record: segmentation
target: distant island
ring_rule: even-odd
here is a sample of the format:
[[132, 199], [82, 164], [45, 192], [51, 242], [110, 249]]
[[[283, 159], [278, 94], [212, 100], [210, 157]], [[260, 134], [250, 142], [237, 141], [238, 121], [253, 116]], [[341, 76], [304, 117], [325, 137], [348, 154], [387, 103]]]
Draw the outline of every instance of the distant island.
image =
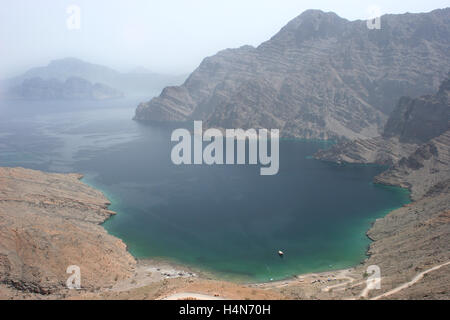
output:
[[154, 73], [143, 67], [137, 67], [129, 72], [120, 72], [105, 66], [91, 63], [75, 58], [65, 58], [51, 61], [47, 66], [33, 68], [16, 77], [2, 80], [3, 90], [7, 98], [44, 99], [107, 99], [125, 96], [146, 96], [155, 94], [166, 86], [182, 84], [186, 75], [170, 75]]
[[25, 79], [22, 84], [13, 88], [9, 92], [9, 97], [12, 98], [31, 99], [36, 100], [49, 100], [53, 99], [64, 100], [99, 100], [120, 98], [124, 96], [123, 93], [115, 89], [104, 84], [98, 83], [93, 84], [85, 79], [77, 77], [71, 77], [64, 81], [56, 79], [51, 79], [45, 80], [39, 77], [35, 77], [37, 78]]

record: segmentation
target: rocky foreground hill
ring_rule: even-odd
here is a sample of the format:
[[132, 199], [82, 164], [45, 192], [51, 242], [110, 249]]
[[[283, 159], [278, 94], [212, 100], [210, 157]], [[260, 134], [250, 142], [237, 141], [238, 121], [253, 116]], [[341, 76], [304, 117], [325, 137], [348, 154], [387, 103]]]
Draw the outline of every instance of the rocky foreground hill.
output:
[[[242, 285], [213, 280], [198, 276], [187, 268], [174, 266], [158, 261], [136, 261], [131, 255], [122, 241], [109, 234], [100, 224], [116, 213], [107, 209], [109, 203], [103, 194], [80, 181], [81, 175], [75, 174], [55, 174], [21, 168], [0, 168], [0, 299], [157, 299], [168, 295], [175, 290], [182, 290], [221, 293], [230, 298], [237, 299], [251, 298], [258, 299], [282, 299], [283, 295], [270, 291], [254, 289]], [[81, 283], [81, 290], [68, 290], [66, 283], [71, 274], [67, 272], [67, 268], [74, 265], [80, 267]]]
[[0, 168], [0, 298], [3, 289], [7, 291], [6, 297], [13, 297], [20, 293], [46, 295], [57, 293], [66, 288], [66, 281], [70, 275], [65, 272], [70, 265], [78, 265], [81, 270], [81, 286], [87, 290], [93, 290], [106, 287], [132, 275], [136, 262], [132, 256], [127, 252], [125, 243], [109, 234], [99, 225], [114, 213], [106, 209], [109, 203], [102, 193], [82, 183], [79, 175], [52, 174], [20, 168]]
[[334, 14], [315, 10], [307, 11], [291, 21], [274, 36], [256, 48], [249, 46], [225, 50], [205, 59], [181, 86], [164, 88], [160, 96], [138, 106], [135, 119], [143, 121], [172, 121], [203, 120], [206, 126], [221, 128], [278, 128], [283, 137], [331, 139], [365, 139], [379, 136], [399, 98], [403, 96], [415, 97], [435, 92], [450, 69], [450, 24], [450, 8], [419, 14], [385, 15], [381, 17], [381, 29], [368, 30], [366, 21], [349, 21]]

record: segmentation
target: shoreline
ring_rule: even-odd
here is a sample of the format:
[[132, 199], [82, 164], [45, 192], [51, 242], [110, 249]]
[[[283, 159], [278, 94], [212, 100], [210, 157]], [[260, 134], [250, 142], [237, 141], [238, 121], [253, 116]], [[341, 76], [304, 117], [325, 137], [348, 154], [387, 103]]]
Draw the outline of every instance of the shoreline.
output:
[[[51, 181], [56, 178], [68, 184], [65, 190], [85, 192], [87, 199], [81, 195], [69, 195], [78, 205], [91, 207], [94, 200], [101, 208], [105, 215], [95, 223], [96, 234], [105, 234], [111, 241], [121, 258], [128, 257], [132, 259], [122, 265], [134, 266], [118, 278], [111, 277], [109, 284], [104, 277], [91, 278], [89, 286], [77, 292], [68, 290], [64, 287], [56, 287], [47, 293], [29, 292], [12, 288], [0, 283], [0, 295], [10, 291], [5, 297], [17, 297], [21, 295], [28, 299], [66, 298], [70, 299], [99, 298], [163, 299], [169, 297], [184, 297], [188, 292], [229, 299], [337, 299], [370, 298], [375, 296], [366, 290], [366, 267], [370, 264], [380, 264], [383, 268], [383, 278], [388, 279], [383, 291], [393, 295], [403, 290], [405, 284], [418, 282], [413, 277], [418, 271], [437, 270], [438, 263], [445, 267], [446, 254], [439, 256], [437, 260], [420, 262], [414, 267], [404, 267], [402, 259], [393, 267], [399, 271], [388, 270], [393, 262], [383, 256], [386, 250], [396, 252], [394, 247], [379, 240], [388, 237], [398, 229], [390, 224], [403, 216], [411, 220], [410, 212], [420, 209], [425, 210], [430, 202], [435, 203], [433, 198], [408, 202], [401, 207], [387, 209], [383, 215], [373, 220], [365, 235], [371, 242], [366, 250], [366, 258], [349, 267], [297, 274], [282, 279], [271, 281], [236, 281], [232, 279], [224, 279], [214, 273], [168, 259], [161, 258], [141, 259], [132, 256], [126, 245], [120, 238], [109, 233], [101, 224], [117, 213], [109, 210], [111, 202], [104, 192], [82, 180], [85, 176], [81, 174], [54, 174], [22, 168], [3, 169], [14, 173], [17, 183], [32, 183], [19, 178], [24, 174], [31, 175], [38, 183], [42, 178]], [[51, 200], [44, 200], [59, 210], [59, 214], [66, 215], [65, 206], [61, 206], [54, 199], [60, 199], [61, 189], [54, 187], [54, 195], [46, 194]], [[437, 217], [436, 223], [444, 221], [450, 212], [444, 213]], [[92, 255], [92, 268], [99, 263], [98, 255]], [[445, 195], [438, 195], [442, 205], [446, 207], [447, 199]], [[82, 210], [84, 216], [89, 217], [96, 211]], [[429, 284], [421, 282], [417, 285], [427, 286]], [[222, 288], [227, 288], [222, 295]], [[104, 256], [112, 262], [111, 257]], [[144, 297], [138, 294], [145, 292]]]
[[[138, 258], [133, 255], [126, 244], [126, 249], [135, 260], [138, 266], [149, 268], [160, 268], [164, 272], [168, 273], [166, 280], [174, 277], [168, 271], [176, 270], [183, 273], [192, 274], [199, 278], [203, 279], [226, 282], [253, 287], [274, 287], [282, 283], [294, 283], [303, 278], [328, 276], [337, 273], [348, 272], [356, 269], [367, 261], [370, 257], [370, 247], [376, 240], [370, 237], [369, 233], [377, 221], [385, 217], [394, 211], [400, 208], [411, 205], [415, 202], [411, 197], [411, 189], [399, 186], [372, 182], [375, 185], [379, 185], [385, 187], [392, 187], [403, 191], [408, 192], [409, 202], [398, 207], [394, 208], [390, 208], [383, 211], [383, 216], [376, 218], [370, 222], [370, 227], [364, 233], [370, 242], [366, 247], [365, 252], [366, 257], [356, 264], [346, 268], [328, 269], [321, 271], [312, 271], [304, 273], [295, 274], [288, 277], [270, 281], [240, 281], [237, 279], [228, 278], [224, 279], [212, 270], [207, 270], [200, 267], [190, 265], [167, 258], [160, 257]], [[122, 239], [110, 233], [104, 226], [106, 222], [118, 213], [109, 209], [112, 204], [109, 194], [97, 186], [89, 182], [83, 181], [86, 175], [78, 174], [81, 182], [101, 192], [109, 202], [108, 210], [115, 213], [110, 215], [101, 225], [110, 235], [119, 239], [123, 242]], [[382, 165], [372, 164], [376, 166], [384, 167]]]

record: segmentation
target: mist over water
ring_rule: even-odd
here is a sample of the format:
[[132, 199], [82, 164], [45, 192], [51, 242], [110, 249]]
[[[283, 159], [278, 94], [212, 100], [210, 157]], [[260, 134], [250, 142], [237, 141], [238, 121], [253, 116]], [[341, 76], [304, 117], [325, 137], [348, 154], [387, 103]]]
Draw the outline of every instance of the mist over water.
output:
[[[325, 143], [281, 140], [280, 145], [280, 171], [276, 176], [260, 176], [258, 165], [175, 166], [170, 159], [172, 129], [163, 126], [145, 125], [132, 121], [135, 105], [145, 98], [96, 102], [0, 102], [0, 166], [18, 166], [55, 172], [78, 172], [85, 175], [84, 181], [104, 191], [112, 202], [111, 209], [119, 213], [103, 224], [109, 232], [124, 240], [132, 254], [139, 258], [163, 258], [206, 270], [225, 278], [247, 281], [265, 281], [284, 278], [294, 274], [353, 266], [364, 259], [369, 240], [365, 234], [371, 223], [388, 211], [410, 201], [406, 191], [372, 184], [373, 177], [384, 169], [376, 166], [340, 166], [314, 160], [309, 157]], [[282, 249], [286, 256], [281, 259], [276, 253]]]

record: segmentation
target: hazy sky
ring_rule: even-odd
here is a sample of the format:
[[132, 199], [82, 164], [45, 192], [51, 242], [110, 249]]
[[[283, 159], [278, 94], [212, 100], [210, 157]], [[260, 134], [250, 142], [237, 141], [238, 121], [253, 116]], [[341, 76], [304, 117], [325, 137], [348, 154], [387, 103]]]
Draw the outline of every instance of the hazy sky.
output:
[[[124, 71], [139, 66], [143, 66], [156, 72], [177, 73], [186, 73], [192, 71], [205, 56], [213, 55], [219, 50], [231, 47], [238, 47], [245, 44], [257, 45], [271, 37], [290, 20], [309, 8], [335, 12], [342, 17], [352, 20], [368, 18], [368, 8], [375, 6], [380, 8], [382, 13], [426, 12], [439, 8], [449, 7], [449, 0], [415, 0], [403, 1], [381, 0], [366, 1], [362, 0], [320, 0], [310, 1], [288, 0], [123, 0], [12, 0], [2, 2], [0, 10], [0, 78], [10, 76], [32, 66], [45, 65], [51, 60], [70, 56], [105, 65]], [[70, 5], [77, 5], [81, 10], [81, 24], [79, 30], [69, 30], [66, 24], [69, 15], [66, 11]]]

